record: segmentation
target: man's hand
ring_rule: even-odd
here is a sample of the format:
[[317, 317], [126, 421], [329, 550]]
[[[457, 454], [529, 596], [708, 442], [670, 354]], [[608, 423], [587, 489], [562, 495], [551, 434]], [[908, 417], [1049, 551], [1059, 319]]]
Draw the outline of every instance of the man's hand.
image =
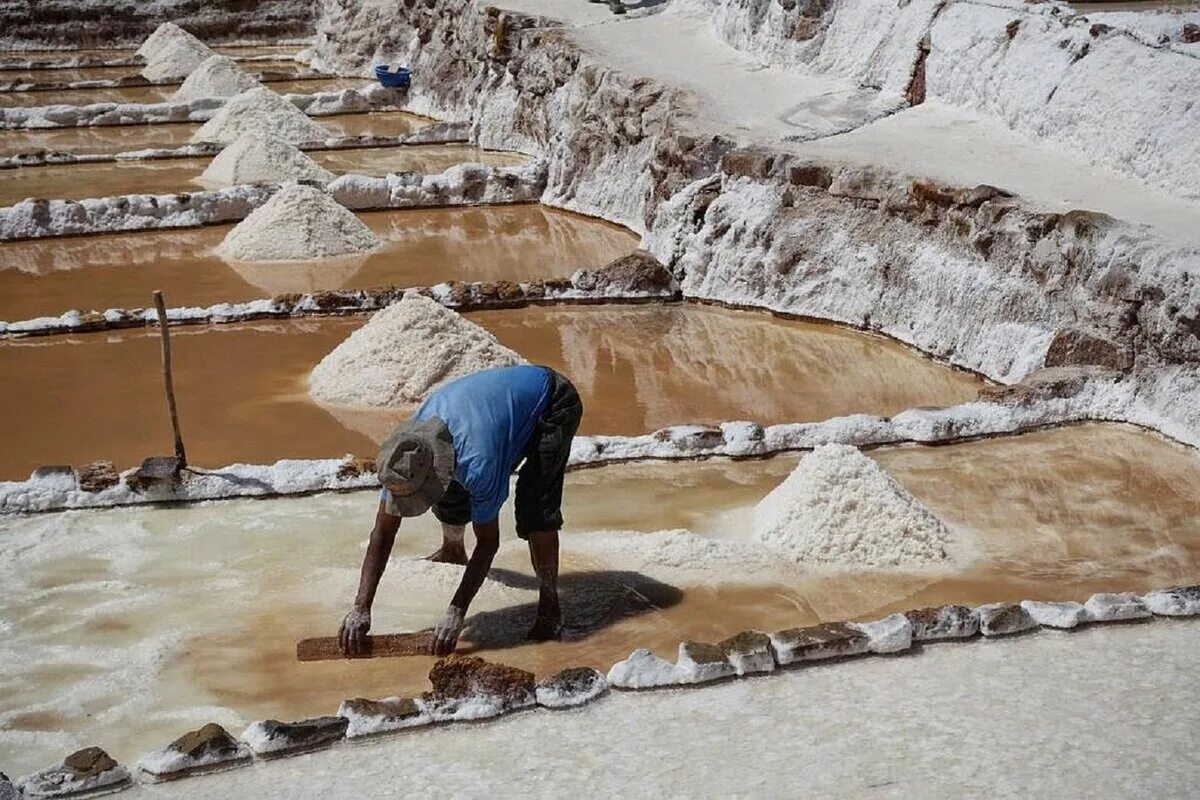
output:
[[345, 617], [341, 624], [338, 635], [339, 647], [345, 655], [356, 656], [364, 653], [366, 649], [366, 637], [371, 627], [371, 616], [369, 610], [353, 608]]
[[464, 626], [464, 612], [454, 605], [450, 605], [442, 619], [435, 629], [432, 645], [432, 654], [438, 656], [445, 656], [450, 654], [454, 651], [459, 636]]

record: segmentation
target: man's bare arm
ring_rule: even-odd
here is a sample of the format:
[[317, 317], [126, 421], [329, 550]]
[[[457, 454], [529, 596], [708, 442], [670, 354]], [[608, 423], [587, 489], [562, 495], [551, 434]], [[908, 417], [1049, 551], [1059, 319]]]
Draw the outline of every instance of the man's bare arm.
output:
[[385, 570], [402, 518], [386, 513], [384, 501], [380, 501], [375, 522], [361, 569], [359, 586], [353, 608], [343, 621], [338, 635], [340, 647], [346, 654], [357, 655], [365, 650], [366, 637], [371, 625], [370, 612], [379, 582]]
[[447, 655], [453, 651], [464, 623], [465, 615], [488, 573], [499, 546], [499, 531], [498, 518], [484, 523], [473, 523], [476, 544], [469, 560], [458, 588], [442, 621], [436, 628], [432, 650], [435, 655]]

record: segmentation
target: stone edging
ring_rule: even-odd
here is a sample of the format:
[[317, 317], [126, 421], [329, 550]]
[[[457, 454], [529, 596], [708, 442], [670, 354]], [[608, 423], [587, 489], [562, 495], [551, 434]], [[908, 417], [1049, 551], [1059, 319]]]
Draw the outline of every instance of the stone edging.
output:
[[[100, 102], [83, 106], [55, 105], [28, 107], [13, 107], [0, 109], [0, 129], [50, 129], [78, 127], [115, 126], [208, 121], [224, 105], [228, 98], [203, 98], [189, 102], [139, 103]], [[309, 116], [326, 116], [381, 111], [400, 111], [407, 102], [408, 90], [387, 88], [377, 83], [369, 83], [364, 80], [363, 87], [308, 94], [286, 94], [282, 96]]]
[[[103, 163], [216, 156], [226, 145], [218, 143], [202, 142], [184, 145], [177, 148], [158, 148], [112, 153], [75, 154], [44, 150], [0, 157], [0, 170], [83, 163]], [[294, 145], [304, 152], [315, 152], [350, 149], [469, 143], [470, 124], [462, 122], [436, 122], [410, 133], [397, 136], [374, 136], [370, 135], [339, 137]]]
[[1032, 601], [990, 603], [976, 607], [953, 605], [915, 609], [868, 622], [831, 622], [770, 633], [749, 629], [715, 644], [693, 641], [681, 642], [674, 664], [642, 648], [612, 666], [605, 675], [590, 667], [570, 667], [537, 682], [533, 673], [474, 657], [451, 656], [438, 661], [430, 672], [431, 691], [414, 698], [353, 699], [342, 702], [335, 715], [291, 722], [265, 720], [251, 723], [238, 739], [212, 722], [139, 759], [135, 773], [120, 765], [97, 746], [73, 753], [60, 764], [19, 779], [17, 792], [46, 784], [62, 797], [123, 790], [137, 784], [174, 780], [328, 748], [345, 740], [376, 737], [440, 723], [485, 720], [536, 707], [555, 709], [585, 705], [603, 696], [609, 689], [638, 690], [692, 686], [801, 667], [814, 662], [907, 652], [924, 643], [1000, 638], [1049, 628], [1070, 629], [1083, 625], [1200, 616], [1200, 584], [1155, 590], [1142, 595], [1131, 593], [1097, 593], [1084, 603]]
[[[252, 184], [215, 190], [165, 195], [131, 195], [80, 200], [28, 200], [0, 210], [0, 241], [140, 230], [197, 227], [241, 220], [275, 194], [281, 184]], [[514, 167], [489, 167], [478, 164], [459, 164], [438, 174], [394, 173], [381, 178], [359, 175], [341, 175], [323, 187], [339, 202], [355, 211], [467, 205], [536, 202], [545, 188], [546, 166], [538, 161]]]

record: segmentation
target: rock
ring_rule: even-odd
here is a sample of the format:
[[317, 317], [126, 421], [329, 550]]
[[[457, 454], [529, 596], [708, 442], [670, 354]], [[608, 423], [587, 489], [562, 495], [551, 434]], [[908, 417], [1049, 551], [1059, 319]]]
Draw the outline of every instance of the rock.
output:
[[626, 660], [613, 664], [606, 677], [608, 684], [616, 688], [631, 689], [643, 689], [682, 684], [683, 679], [676, 665], [657, 656], [645, 648], [635, 650]]
[[1047, 351], [1044, 364], [1046, 368], [1081, 366], [1098, 366], [1116, 370], [1127, 370], [1132, 364], [1131, 355], [1123, 348], [1113, 341], [1076, 329], [1058, 329]]
[[571, 277], [571, 283], [577, 290], [613, 295], [656, 295], [673, 294], [679, 289], [671, 272], [651, 254], [641, 249], [626, 256], [617, 259], [595, 270], [579, 270]]
[[717, 448], [723, 445], [725, 441], [724, 431], [717, 427], [694, 425], [681, 425], [658, 430], [652, 435], [655, 441], [663, 443], [670, 442], [682, 451], [709, 450]]
[[795, 662], [818, 660], [856, 655], [868, 652], [870, 648], [868, 636], [861, 631], [844, 623], [836, 622], [801, 628], [792, 628], [772, 634], [770, 638], [774, 649], [777, 663], [783, 665]]
[[747, 630], [719, 642], [717, 646], [722, 650], [738, 676], [749, 674], [771, 672], [776, 666], [770, 638], [766, 633], [754, 630]]
[[1183, 27], [1180, 38], [1181, 42], [1188, 44], [1192, 44], [1200, 42], [1200, 24], [1194, 23], [1186, 23]]
[[608, 689], [608, 683], [599, 671], [589, 667], [575, 667], [565, 669], [538, 682], [535, 689], [537, 702], [541, 706], [551, 708], [564, 708], [582, 705], [604, 694]]
[[349, 455], [339, 466], [336, 475], [338, 479], [346, 480], [366, 475], [372, 475], [376, 473], [376, 463], [374, 459], [370, 458], [357, 458]]
[[218, 724], [209, 723], [178, 738], [164, 749], [147, 754], [138, 763], [139, 768], [155, 780], [167, 780], [184, 777], [195, 773], [228, 769], [249, 764], [253, 758], [249, 746], [237, 740]]
[[913, 629], [913, 641], [934, 641], [967, 638], [975, 636], [979, 631], [979, 616], [975, 610], [963, 605], [948, 605], [939, 607], [930, 607], [912, 610], [905, 613]]
[[1200, 615], [1200, 585], [1155, 590], [1145, 595], [1141, 598], [1147, 607], [1154, 615], [1171, 616], [1189, 616]]
[[5, 774], [0, 771], [0, 800], [20, 800], [20, 796], [17, 788], [13, 785]]
[[737, 673], [721, 648], [713, 644], [691, 641], [684, 641], [679, 646], [676, 667], [684, 683], [702, 683], [733, 676]]
[[1025, 600], [1020, 605], [1038, 625], [1059, 629], [1070, 629], [1089, 621], [1089, 617], [1083, 605], [1075, 602], [1049, 602]]
[[452, 655], [438, 661], [428, 674], [433, 689], [424, 695], [425, 702], [435, 720], [462, 720], [487, 718], [532, 705], [536, 702], [534, 674], [501, 664], [492, 664], [478, 657]]
[[49, 485], [69, 491], [77, 488], [78, 484], [73, 468], [65, 465], [44, 465], [36, 467], [30, 476], [30, 480]]
[[432, 722], [432, 718], [421, 701], [411, 698], [392, 697], [381, 700], [358, 698], [343, 701], [338, 708], [337, 715], [348, 719], [347, 738], [354, 738], [385, 733], [428, 724]]
[[1084, 606], [1091, 619], [1098, 622], [1125, 621], [1129, 620], [1142, 619], [1152, 616], [1151, 612], [1137, 595], [1130, 593], [1097, 593], [1088, 599]]
[[59, 765], [22, 778], [17, 783], [17, 788], [27, 798], [47, 798], [70, 797], [119, 791], [131, 785], [132, 781], [127, 769], [120, 765], [99, 747], [89, 747], [71, 754]]
[[92, 493], [99, 492], [117, 485], [121, 479], [112, 461], [95, 461], [81, 466], [75, 470], [78, 486], [83, 491]]
[[978, 610], [980, 622], [980, 632], [987, 636], [997, 636], [1017, 633], [1035, 628], [1037, 624], [1028, 613], [1017, 603], [994, 603], [980, 606]]
[[897, 613], [876, 621], [864, 623], [852, 623], [851, 625], [868, 636], [870, 652], [884, 654], [900, 652], [911, 648], [913, 639], [913, 626], [904, 614]]
[[248, 726], [242, 736], [257, 755], [266, 758], [275, 758], [299, 754], [325, 748], [344, 738], [348, 725], [348, 719], [338, 716], [326, 716], [288, 723], [272, 720], [259, 721]]
[[1026, 405], [1037, 401], [1075, 397], [1087, 386], [1089, 380], [1112, 376], [1112, 371], [1096, 367], [1056, 367], [1037, 370], [1027, 376], [1019, 383], [1010, 385], [986, 386], [980, 390], [979, 396], [981, 400], [1009, 405]]

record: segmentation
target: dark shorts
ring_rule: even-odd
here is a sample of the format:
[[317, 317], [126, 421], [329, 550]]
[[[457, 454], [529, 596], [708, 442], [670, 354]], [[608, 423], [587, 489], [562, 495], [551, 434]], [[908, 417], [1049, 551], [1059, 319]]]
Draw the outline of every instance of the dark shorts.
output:
[[[564, 477], [572, 443], [583, 413], [582, 402], [575, 388], [568, 379], [550, 369], [551, 382], [549, 399], [522, 454], [515, 491], [515, 511], [517, 535], [526, 540], [531, 532], [560, 530], [563, 524], [561, 509]], [[452, 481], [443, 497], [432, 509], [436, 518], [445, 524], [462, 526], [471, 521], [470, 497], [464, 487], [456, 481]]]

